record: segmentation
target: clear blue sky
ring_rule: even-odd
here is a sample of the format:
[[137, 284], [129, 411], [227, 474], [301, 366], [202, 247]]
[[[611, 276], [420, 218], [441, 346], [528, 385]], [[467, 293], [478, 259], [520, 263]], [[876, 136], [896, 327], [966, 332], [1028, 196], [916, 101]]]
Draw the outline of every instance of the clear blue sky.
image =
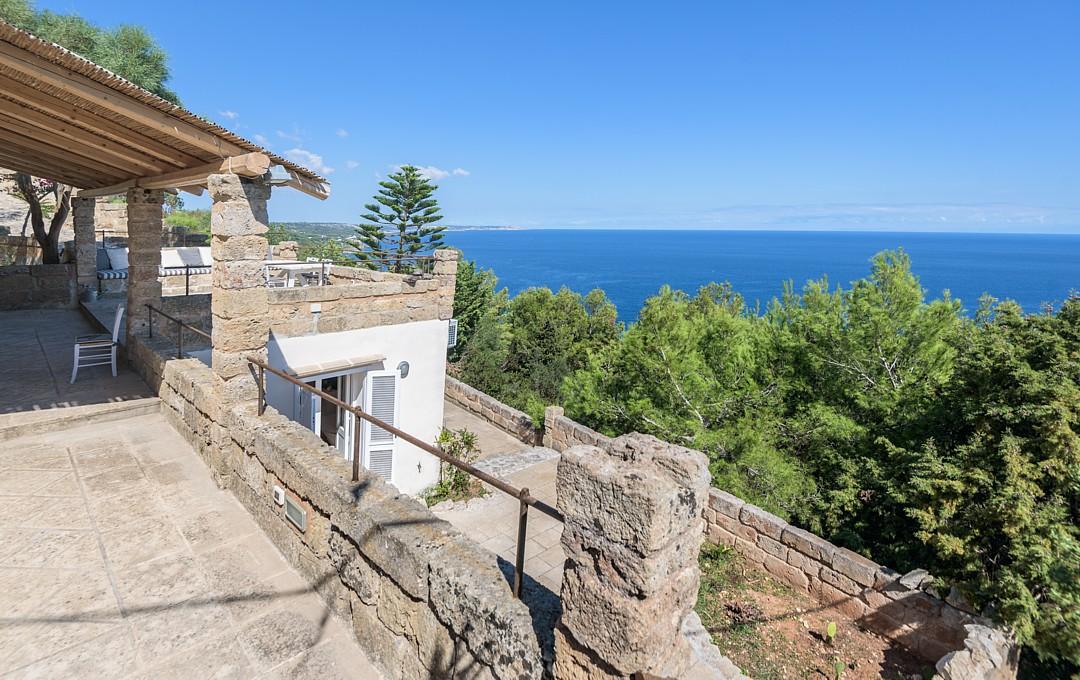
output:
[[111, 25], [128, 21], [145, 25], [170, 54], [173, 87], [187, 107], [320, 171], [333, 181], [333, 196], [323, 203], [285, 190], [275, 195], [271, 217], [280, 220], [356, 221], [378, 178], [400, 163], [430, 166], [438, 177], [446, 223], [482, 225], [1080, 231], [1080, 2], [705, 2], [697, 3], [505, 2], [186, 2], [181, 5], [131, 0], [39, 0], [39, 6]]

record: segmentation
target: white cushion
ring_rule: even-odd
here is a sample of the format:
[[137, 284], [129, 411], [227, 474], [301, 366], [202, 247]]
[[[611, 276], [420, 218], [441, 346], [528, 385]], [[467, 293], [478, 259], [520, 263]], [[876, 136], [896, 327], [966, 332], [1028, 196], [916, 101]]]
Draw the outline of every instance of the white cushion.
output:
[[112, 269], [117, 270], [128, 269], [128, 248], [106, 248], [106, 252]]
[[179, 253], [177, 248], [164, 248], [161, 252], [161, 267], [169, 268], [174, 267], [181, 267], [185, 264]]

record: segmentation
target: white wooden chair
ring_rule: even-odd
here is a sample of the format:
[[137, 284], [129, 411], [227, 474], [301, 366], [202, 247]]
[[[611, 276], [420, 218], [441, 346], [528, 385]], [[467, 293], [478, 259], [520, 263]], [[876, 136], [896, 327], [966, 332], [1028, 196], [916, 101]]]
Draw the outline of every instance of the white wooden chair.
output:
[[118, 305], [115, 317], [112, 335], [102, 334], [79, 336], [75, 341], [73, 368], [70, 383], [75, 383], [79, 368], [103, 365], [111, 365], [113, 378], [117, 376], [117, 358], [118, 338], [124, 309], [124, 305]]

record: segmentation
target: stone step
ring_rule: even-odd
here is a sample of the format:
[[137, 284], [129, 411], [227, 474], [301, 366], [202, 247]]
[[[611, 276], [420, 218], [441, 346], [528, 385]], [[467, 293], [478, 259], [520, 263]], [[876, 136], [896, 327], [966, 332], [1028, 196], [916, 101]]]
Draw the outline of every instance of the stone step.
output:
[[116, 402], [57, 408], [0, 415], [0, 441], [7, 441], [13, 439], [82, 425], [112, 421], [160, 412], [160, 398], [150, 397]]
[[560, 454], [553, 449], [545, 447], [530, 447], [514, 453], [490, 457], [475, 463], [475, 467], [496, 477], [503, 480], [520, 471], [553, 458], [557, 458]]

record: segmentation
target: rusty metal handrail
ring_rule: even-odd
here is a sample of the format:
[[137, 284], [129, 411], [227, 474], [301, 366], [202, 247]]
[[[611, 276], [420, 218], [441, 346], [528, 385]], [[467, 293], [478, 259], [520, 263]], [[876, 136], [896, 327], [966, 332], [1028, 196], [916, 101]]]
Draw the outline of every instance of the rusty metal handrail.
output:
[[154, 312], [177, 324], [177, 359], [183, 358], [183, 332], [185, 329], [190, 330], [212, 342], [212, 336], [208, 333], [172, 316], [151, 304], [147, 303], [146, 306], [148, 310], [148, 337], [153, 339], [153, 320]]
[[[513, 589], [515, 596], [520, 598], [521, 593], [528, 514], [528, 508], [532, 507], [560, 522], [564, 521], [562, 514], [555, 508], [531, 495], [528, 488], [517, 488], [463, 461], [446, 453], [439, 448], [336, 398], [330, 394], [317, 389], [278, 369], [274, 368], [257, 358], [248, 356], [247, 361], [258, 369], [258, 414], [263, 415], [266, 406], [265, 373], [268, 372], [298, 387], [318, 396], [322, 399], [402, 439], [492, 486], [500, 491], [519, 500], [519, 517], [516, 553], [515, 578]], [[360, 462], [360, 429], [355, 427], [353, 446], [352, 481], [358, 481]]]

